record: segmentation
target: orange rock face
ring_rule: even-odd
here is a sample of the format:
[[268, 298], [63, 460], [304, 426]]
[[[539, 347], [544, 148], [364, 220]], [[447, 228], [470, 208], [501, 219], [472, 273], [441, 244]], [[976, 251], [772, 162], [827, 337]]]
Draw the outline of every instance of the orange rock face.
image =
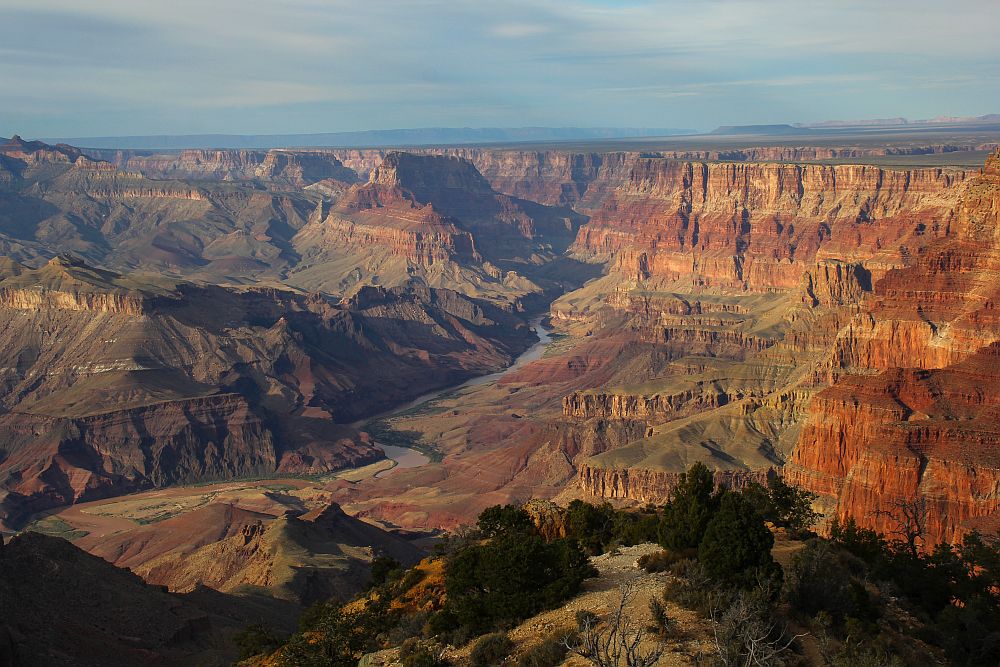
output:
[[900, 503], [921, 500], [927, 504], [927, 543], [957, 539], [963, 532], [1000, 511], [1000, 319], [1000, 155], [996, 153], [965, 190], [956, 216], [948, 221], [939, 238], [903, 267], [889, 271], [875, 286], [870, 305], [839, 336], [830, 362], [839, 381], [817, 395], [785, 473], [794, 481], [824, 495], [838, 516], [889, 532], [897, 527]]
[[966, 173], [932, 169], [897, 171], [857, 165], [708, 164], [636, 158], [626, 181], [609, 194], [579, 233], [576, 244], [580, 252], [610, 259], [614, 270], [637, 280], [668, 282], [684, 279], [699, 286], [761, 291], [793, 288], [816, 259], [876, 260], [881, 250], [905, 243], [920, 245], [924, 237], [939, 235], [958, 191], [954, 186], [968, 177]]

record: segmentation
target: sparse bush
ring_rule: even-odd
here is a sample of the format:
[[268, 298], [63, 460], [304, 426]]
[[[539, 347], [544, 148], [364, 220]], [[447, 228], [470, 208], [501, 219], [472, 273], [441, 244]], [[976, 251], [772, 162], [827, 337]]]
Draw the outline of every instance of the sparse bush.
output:
[[478, 528], [473, 526], [463, 525], [446, 534], [434, 544], [431, 551], [434, 556], [444, 557], [479, 541], [482, 537], [481, 533]]
[[619, 588], [620, 593], [618, 604], [607, 617], [600, 621], [587, 622], [580, 632], [579, 638], [573, 641], [567, 641], [567, 648], [572, 652], [584, 658], [597, 667], [651, 667], [657, 663], [665, 650], [665, 646], [660, 640], [651, 647], [643, 640], [648, 637], [646, 628], [631, 617], [627, 610], [637, 591], [635, 581], [630, 581], [622, 584]]
[[682, 560], [682, 556], [670, 550], [662, 550], [649, 554], [644, 555], [638, 559], [638, 565], [648, 573], [654, 573], [667, 571], [672, 566]]
[[415, 637], [409, 637], [400, 644], [398, 657], [402, 660], [417, 652], [420, 647], [420, 640]]
[[545, 638], [541, 643], [525, 652], [517, 661], [517, 667], [557, 667], [563, 663], [568, 652], [567, 645], [575, 640], [575, 633], [563, 631], [554, 633]]
[[402, 667], [439, 667], [442, 663], [435, 658], [436, 657], [425, 649], [421, 649], [403, 659], [401, 662]]
[[650, 600], [651, 625], [650, 631], [654, 633], [659, 637], [663, 639], [669, 636], [672, 630], [672, 623], [668, 615], [665, 604], [655, 597]]
[[400, 646], [399, 659], [402, 667], [444, 667], [448, 663], [441, 658], [442, 651], [440, 646], [432, 642], [422, 641], [411, 637]]
[[587, 627], [596, 623], [598, 619], [597, 615], [589, 610], [578, 610], [575, 614], [575, 619], [578, 631], [582, 631]]
[[397, 645], [409, 638], [417, 637], [422, 635], [433, 612], [427, 610], [423, 610], [412, 613], [400, 615], [397, 624], [388, 631], [385, 636], [389, 645]]
[[816, 637], [820, 653], [827, 667], [902, 667], [906, 662], [899, 656], [894, 654], [890, 648], [877, 636], [870, 636], [866, 631], [859, 632], [853, 627], [848, 628], [846, 635], [841, 642], [835, 641], [832, 617], [827, 612], [823, 611], [818, 613], [812, 623], [813, 633]]
[[674, 577], [666, 586], [664, 592], [665, 599], [672, 601], [686, 608], [696, 611], [706, 618], [710, 616], [712, 607], [718, 594], [714, 584], [702, 565], [697, 561], [687, 559], [678, 562], [668, 570]]
[[765, 587], [746, 591], [739, 591], [727, 601], [714, 606], [711, 615], [717, 662], [727, 667], [742, 667], [746, 665], [776, 666], [783, 664], [782, 656], [788, 653], [797, 637], [788, 635], [778, 622], [772, 605], [773, 593]]
[[498, 632], [485, 635], [476, 641], [470, 655], [471, 667], [493, 667], [501, 663], [513, 651], [514, 645], [506, 633]]

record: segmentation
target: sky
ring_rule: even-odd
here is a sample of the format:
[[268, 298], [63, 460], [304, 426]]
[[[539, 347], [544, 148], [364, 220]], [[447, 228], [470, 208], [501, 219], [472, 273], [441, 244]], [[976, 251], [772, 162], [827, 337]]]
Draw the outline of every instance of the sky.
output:
[[576, 0], [0, 0], [0, 136], [67, 137], [210, 133], [281, 134], [429, 127], [673, 127], [706, 130], [722, 125], [1000, 113], [1000, 0], [672, 0], [650, 1]]

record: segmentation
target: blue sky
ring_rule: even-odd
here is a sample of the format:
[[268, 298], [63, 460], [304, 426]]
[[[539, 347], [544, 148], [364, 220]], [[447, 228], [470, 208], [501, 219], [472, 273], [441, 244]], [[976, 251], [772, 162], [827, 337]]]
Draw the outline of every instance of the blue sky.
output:
[[213, 133], [263, 134], [441, 126], [608, 126], [713, 128], [718, 125], [905, 116], [912, 118], [1000, 113], [1000, 1], [850, 0], [553, 1], [483, 0], [0, 0], [0, 135], [53, 136]]

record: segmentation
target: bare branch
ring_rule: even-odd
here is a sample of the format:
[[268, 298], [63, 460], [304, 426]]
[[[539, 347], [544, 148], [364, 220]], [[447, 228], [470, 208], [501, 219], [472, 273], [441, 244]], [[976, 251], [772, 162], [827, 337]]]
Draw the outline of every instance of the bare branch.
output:
[[651, 649], [644, 651], [642, 647], [644, 641], [648, 636], [642, 624], [635, 621], [627, 612], [628, 607], [637, 594], [636, 583], [633, 579], [620, 585], [618, 603], [612, 612], [603, 620], [595, 618], [587, 618], [584, 622], [579, 638], [573, 640], [567, 639], [564, 644], [568, 650], [586, 659], [597, 667], [651, 667], [657, 663], [666, 649], [662, 641], [657, 641]]
[[875, 517], [887, 517], [893, 521], [895, 525], [888, 533], [906, 545], [911, 554], [917, 556], [923, 544], [926, 532], [928, 515], [929, 514], [926, 497], [919, 496], [912, 500], [900, 499], [893, 502], [891, 510], [876, 509], [874, 513]]

